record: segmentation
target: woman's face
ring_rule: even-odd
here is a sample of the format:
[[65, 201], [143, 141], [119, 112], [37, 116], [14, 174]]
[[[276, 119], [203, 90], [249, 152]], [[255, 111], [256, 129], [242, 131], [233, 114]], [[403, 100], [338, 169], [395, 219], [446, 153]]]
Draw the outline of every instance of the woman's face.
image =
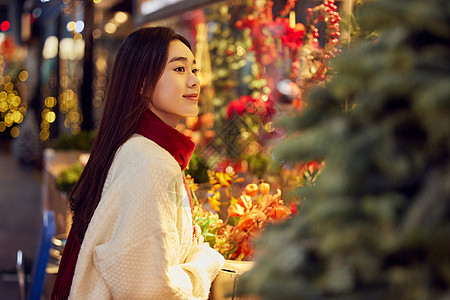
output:
[[151, 101], [150, 99], [149, 108], [153, 112], [168, 125], [175, 127], [181, 118], [191, 116], [196, 116], [198, 113], [198, 104], [200, 88], [200, 83], [197, 77], [197, 69], [194, 57], [190, 49], [185, 44], [178, 40], [174, 40], [170, 42], [168, 53], [168, 59], [165, 68], [161, 77], [157, 83]]

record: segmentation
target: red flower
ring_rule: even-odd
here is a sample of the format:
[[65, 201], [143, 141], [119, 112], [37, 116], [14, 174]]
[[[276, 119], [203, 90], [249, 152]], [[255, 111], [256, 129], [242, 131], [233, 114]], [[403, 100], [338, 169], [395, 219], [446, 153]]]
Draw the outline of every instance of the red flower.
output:
[[298, 213], [298, 209], [295, 203], [290, 203], [290, 209], [293, 215], [297, 215]]
[[237, 115], [243, 115], [245, 111], [245, 105], [244, 105], [238, 100], [232, 100], [228, 106], [227, 111], [227, 118], [230, 119]]

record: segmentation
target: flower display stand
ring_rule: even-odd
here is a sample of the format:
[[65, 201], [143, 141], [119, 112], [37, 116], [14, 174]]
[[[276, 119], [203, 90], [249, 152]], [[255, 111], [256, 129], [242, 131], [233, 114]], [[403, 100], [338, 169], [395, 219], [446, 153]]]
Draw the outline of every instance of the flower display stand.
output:
[[219, 273], [217, 277], [212, 284], [209, 300], [255, 300], [260, 299], [254, 296], [236, 296], [237, 282], [238, 277], [245, 272], [249, 270], [253, 266], [253, 262], [249, 261], [239, 261], [227, 260]]

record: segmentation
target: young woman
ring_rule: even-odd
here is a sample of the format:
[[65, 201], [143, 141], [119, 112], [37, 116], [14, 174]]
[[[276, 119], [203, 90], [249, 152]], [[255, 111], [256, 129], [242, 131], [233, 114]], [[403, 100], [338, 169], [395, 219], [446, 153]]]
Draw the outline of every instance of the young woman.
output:
[[194, 150], [194, 144], [174, 128], [181, 118], [198, 115], [199, 85], [196, 64], [188, 41], [168, 27], [141, 28], [129, 35], [120, 47], [111, 75], [101, 124], [86, 167], [70, 196], [71, 208], [74, 212], [73, 223], [63, 255], [52, 295], [52, 299], [199, 299], [207, 299], [211, 283], [224, 263], [223, 257], [203, 242], [199, 227], [193, 227], [190, 196], [183, 173]]

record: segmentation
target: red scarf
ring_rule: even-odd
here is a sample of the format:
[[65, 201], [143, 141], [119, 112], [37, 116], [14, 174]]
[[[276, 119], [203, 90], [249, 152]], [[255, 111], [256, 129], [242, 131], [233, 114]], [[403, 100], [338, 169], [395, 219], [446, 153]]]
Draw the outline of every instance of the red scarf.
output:
[[144, 113], [141, 119], [140, 124], [136, 132], [137, 133], [142, 135], [153, 141], [170, 153], [179, 164], [182, 170], [186, 168], [194, 151], [195, 145], [189, 138], [175, 129], [165, 123], [148, 108]]
[[[195, 145], [190, 139], [175, 129], [166, 124], [151, 111], [148, 108], [144, 113], [141, 119], [136, 133], [137, 133], [153, 141], [170, 153], [175, 159], [183, 170], [186, 168], [194, 151]], [[53, 289], [51, 299], [54, 300], [66, 300], [69, 296], [78, 256], [81, 247], [81, 243], [75, 236], [71, 229], [64, 249], [57, 276]], [[184, 180], [186, 190], [192, 207], [192, 198], [185, 179]]]

